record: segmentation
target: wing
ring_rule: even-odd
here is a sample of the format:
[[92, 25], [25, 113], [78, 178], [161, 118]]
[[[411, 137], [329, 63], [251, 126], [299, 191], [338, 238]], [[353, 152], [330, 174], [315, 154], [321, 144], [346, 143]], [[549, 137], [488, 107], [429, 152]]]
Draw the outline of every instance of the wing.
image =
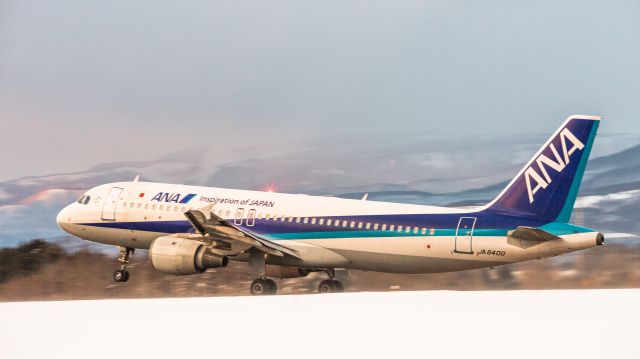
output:
[[515, 238], [533, 241], [547, 241], [554, 240], [562, 238], [553, 234], [538, 228], [521, 226], [516, 229], [508, 233], [508, 236]]
[[[210, 236], [211, 238], [225, 242], [231, 245], [241, 243], [247, 248], [253, 247], [265, 253], [281, 257], [286, 254], [297, 258], [301, 258], [296, 250], [275, 243], [241, 227], [216, 215], [212, 211], [213, 203], [200, 209], [186, 211], [185, 215], [197, 232], [204, 236]], [[208, 219], [207, 212], [210, 216]]]

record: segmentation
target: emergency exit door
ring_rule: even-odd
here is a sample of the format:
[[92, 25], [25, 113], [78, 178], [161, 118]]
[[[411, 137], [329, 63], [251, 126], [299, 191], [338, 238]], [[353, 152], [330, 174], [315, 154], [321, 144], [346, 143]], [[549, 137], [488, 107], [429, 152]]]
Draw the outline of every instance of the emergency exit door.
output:
[[456, 253], [473, 254], [472, 246], [473, 232], [475, 227], [476, 221], [476, 217], [460, 217], [456, 231], [455, 244], [454, 250]]
[[116, 219], [116, 210], [119, 199], [122, 192], [123, 188], [116, 187], [112, 187], [109, 191], [102, 208], [102, 220], [115, 221]]

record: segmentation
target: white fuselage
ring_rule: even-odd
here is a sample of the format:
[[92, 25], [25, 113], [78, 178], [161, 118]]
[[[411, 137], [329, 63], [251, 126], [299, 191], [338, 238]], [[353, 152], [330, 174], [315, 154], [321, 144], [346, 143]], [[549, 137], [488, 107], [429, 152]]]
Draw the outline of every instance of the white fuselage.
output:
[[[596, 232], [591, 231], [561, 234], [561, 240], [543, 242], [514, 239], [507, 235], [509, 228], [482, 229], [482, 213], [472, 210], [314, 196], [142, 182], [122, 182], [95, 187], [87, 192], [80, 203], [73, 203], [59, 213], [57, 220], [64, 230], [78, 237], [95, 242], [124, 247], [147, 249], [155, 238], [172, 234], [188, 232], [190, 227], [183, 213], [190, 209], [198, 209], [214, 202], [213, 213], [248, 230], [255, 230], [263, 237], [299, 251], [303, 260], [294, 263], [284, 262], [279, 258], [269, 258], [268, 263], [314, 268], [349, 268], [385, 272], [412, 273], [445, 272], [485, 267], [551, 256], [595, 246]], [[453, 216], [455, 225], [439, 223]], [[235, 260], [247, 260], [239, 255]]]

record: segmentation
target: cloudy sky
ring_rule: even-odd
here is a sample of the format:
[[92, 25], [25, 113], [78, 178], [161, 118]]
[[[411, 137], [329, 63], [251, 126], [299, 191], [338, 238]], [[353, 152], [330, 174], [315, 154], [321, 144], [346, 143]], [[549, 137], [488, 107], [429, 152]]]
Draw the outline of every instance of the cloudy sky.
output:
[[100, 162], [155, 158], [202, 142], [226, 147], [275, 142], [283, 146], [294, 139], [340, 135], [353, 136], [354, 140], [371, 133], [399, 132], [453, 137], [463, 134], [551, 133], [566, 116], [573, 113], [604, 115], [602, 133], [640, 133], [640, 1], [451, 1], [157, 1], [14, 1], [0, 0], [0, 181], [28, 175], [80, 170]]

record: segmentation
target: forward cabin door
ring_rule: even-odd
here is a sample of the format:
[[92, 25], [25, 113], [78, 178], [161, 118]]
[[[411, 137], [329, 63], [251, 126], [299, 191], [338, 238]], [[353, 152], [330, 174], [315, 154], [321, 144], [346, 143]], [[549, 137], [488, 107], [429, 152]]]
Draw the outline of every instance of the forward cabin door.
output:
[[460, 217], [456, 231], [455, 244], [454, 250], [456, 253], [473, 254], [472, 245], [473, 233], [475, 226], [477, 217]]
[[116, 221], [116, 210], [123, 188], [116, 187], [112, 187], [109, 192], [105, 201], [103, 205], [101, 219], [109, 221]]

